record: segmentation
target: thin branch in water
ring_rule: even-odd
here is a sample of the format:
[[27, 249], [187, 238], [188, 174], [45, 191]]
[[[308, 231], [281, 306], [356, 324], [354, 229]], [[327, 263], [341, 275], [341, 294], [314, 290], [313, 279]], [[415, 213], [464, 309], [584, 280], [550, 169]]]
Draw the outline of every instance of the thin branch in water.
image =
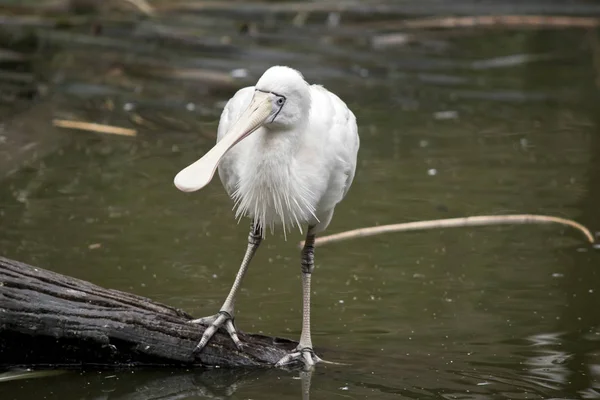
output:
[[[592, 245], [594, 242], [594, 237], [588, 228], [574, 221], [558, 217], [541, 215], [521, 214], [515, 215], [502, 215], [480, 216], [436, 220], [420, 221], [387, 225], [362, 228], [317, 238], [315, 244], [319, 245], [362, 237], [372, 236], [385, 233], [432, 229], [478, 226], [512, 224], [533, 224], [537, 223], [542, 224], [555, 223], [572, 227], [580, 231]], [[301, 246], [305, 245], [303, 241], [299, 245]]]
[[120, 127], [101, 124], [77, 121], [67, 120], [53, 119], [53, 125], [58, 127], [71, 129], [75, 129], [94, 132], [127, 136], [136, 136], [137, 132], [133, 129], [124, 128]]
[[154, 8], [145, 0], [124, 0], [124, 2], [128, 3], [135, 7], [138, 10], [147, 16], [154, 16], [155, 14]]
[[600, 19], [592, 17], [552, 16], [538, 15], [491, 15], [487, 16], [446, 17], [422, 18], [403, 21], [399, 24], [403, 28], [423, 29], [432, 28], [456, 28], [490, 26], [503, 26], [545, 28], [594, 28], [600, 26]]

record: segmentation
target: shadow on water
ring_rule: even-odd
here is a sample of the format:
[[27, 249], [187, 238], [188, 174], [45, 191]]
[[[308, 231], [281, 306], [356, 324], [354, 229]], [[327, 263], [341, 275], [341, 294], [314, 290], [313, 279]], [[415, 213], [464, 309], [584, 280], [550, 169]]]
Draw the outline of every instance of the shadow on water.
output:
[[[258, 13], [252, 4], [232, 11], [194, 11], [191, 2], [156, 3], [163, 12], [153, 19], [123, 12], [61, 14], [50, 1], [48, 11], [28, 20], [15, 4], [5, 10], [3, 47], [11, 52], [0, 52], [0, 68], [18, 74], [0, 74], [0, 83], [12, 96], [1, 98], [0, 165], [0, 254], [111, 287], [150, 297], [200, 316], [212, 314], [219, 307], [237, 269], [247, 230], [234, 223], [230, 203], [217, 181], [193, 196], [182, 195], [171, 186], [174, 174], [209, 148], [214, 141], [217, 119], [225, 100], [273, 64], [289, 64], [341, 96], [355, 112], [360, 123], [361, 152], [354, 188], [337, 210], [329, 232], [379, 224], [481, 214], [523, 212], [551, 214], [575, 219], [596, 230], [600, 225], [600, 150], [597, 83], [600, 64], [594, 65], [594, 32], [575, 29], [397, 29], [400, 16], [364, 12]], [[544, 226], [482, 228], [384, 236], [318, 248], [314, 278], [313, 341], [328, 359], [350, 365], [320, 365], [312, 376], [311, 399], [352, 398], [390, 399], [593, 398], [599, 396], [598, 254], [571, 232]], [[308, 377], [295, 371], [202, 370], [72, 372], [38, 379], [0, 379], [2, 399], [57, 398], [156, 399], [194, 398], [305, 399]], [[300, 291], [296, 239], [270, 236], [255, 258], [240, 295], [237, 321], [242, 330], [294, 338], [300, 334]], [[55, 118], [97, 122], [137, 129], [136, 137], [115, 137], [52, 127]], [[441, 2], [426, 13], [421, 5], [406, 1], [406, 15], [435, 13]], [[592, 5], [581, 2], [570, 15], [587, 12]], [[461, 1], [458, 15], [474, 4]], [[502, 11], [507, 3], [489, 2]], [[525, 14], [533, 3], [518, 9]]]

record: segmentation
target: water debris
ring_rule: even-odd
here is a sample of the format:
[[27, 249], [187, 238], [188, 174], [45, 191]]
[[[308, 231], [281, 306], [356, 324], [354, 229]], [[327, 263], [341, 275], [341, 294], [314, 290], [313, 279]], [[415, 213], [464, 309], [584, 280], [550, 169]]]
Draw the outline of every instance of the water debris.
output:
[[137, 131], [133, 129], [94, 123], [77, 121], [67, 120], [53, 119], [53, 125], [57, 127], [65, 128], [70, 129], [75, 129], [100, 133], [128, 136], [136, 136]]
[[536, 62], [550, 60], [557, 57], [556, 55], [546, 54], [515, 54], [507, 56], [499, 57], [475, 61], [471, 63], [471, 67], [476, 70], [482, 70], [498, 68], [503, 68], [520, 66]]
[[154, 8], [145, 0], [71, 0], [67, 1], [63, 0], [56, 0], [54, 1], [42, 2], [42, 6], [47, 13], [52, 12], [59, 12], [65, 10], [75, 14], [97, 14], [101, 15], [116, 11], [133, 11], [151, 18], [155, 13]]
[[68, 371], [62, 370], [44, 370], [36, 371], [29, 369], [22, 370], [18, 369], [17, 370], [7, 371], [9, 372], [0, 373], [0, 382], [6, 382], [10, 381], [19, 380], [48, 377], [64, 374]]
[[126, 3], [129, 3], [139, 11], [144, 14], [148, 16], [154, 16], [155, 14], [154, 8], [145, 0], [122, 0]]
[[482, 15], [480, 16], [435, 17], [417, 18], [405, 20], [366, 22], [368, 23], [356, 24], [365, 27], [376, 27], [382, 29], [439, 29], [485, 27], [543, 28], [594, 28], [600, 26], [600, 18], [594, 17], [561, 16], [559, 15]]
[[448, 120], [457, 119], [458, 117], [458, 111], [448, 110], [446, 111], [439, 111], [434, 113], [433, 115], [436, 120]]
[[205, 82], [215, 85], [232, 87], [236, 85], [236, 78], [230, 73], [213, 70], [194, 68], [181, 68], [165, 65], [156, 64], [152, 65], [146, 64], [130, 64], [126, 67], [131, 73], [143, 76], [148, 76], [166, 79], [175, 79]]
[[102, 244], [100, 243], [93, 243], [88, 246], [89, 249], [92, 250], [98, 249], [102, 247]]
[[239, 68], [232, 70], [230, 73], [233, 78], [239, 79], [248, 78], [249, 74], [248, 70], [245, 68]]
[[[372, 236], [385, 233], [411, 231], [415, 230], [436, 229], [459, 227], [484, 226], [511, 224], [542, 224], [555, 223], [572, 227], [580, 231], [591, 244], [595, 244], [594, 237], [588, 228], [577, 222], [567, 219], [553, 216], [526, 214], [518, 214], [514, 215], [496, 215], [474, 216], [469, 217], [422, 221], [361, 228], [340, 233], [317, 238], [315, 244], [321, 245], [334, 242], [362, 237]], [[304, 244], [303, 240], [299, 245], [301, 248]]]
[[404, 46], [410, 43], [412, 39], [411, 35], [404, 33], [388, 33], [374, 36], [371, 40], [371, 44], [373, 48], [378, 49], [385, 49], [389, 47], [400, 46]]

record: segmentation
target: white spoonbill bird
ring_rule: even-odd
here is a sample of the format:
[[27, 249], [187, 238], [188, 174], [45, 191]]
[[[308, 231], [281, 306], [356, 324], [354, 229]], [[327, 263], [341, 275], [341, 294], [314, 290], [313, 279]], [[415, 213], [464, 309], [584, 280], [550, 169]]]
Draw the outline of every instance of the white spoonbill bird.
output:
[[209, 325], [195, 350], [202, 350], [217, 330], [224, 327], [238, 348], [242, 347], [233, 322], [235, 297], [252, 258], [263, 239], [267, 227], [281, 226], [284, 232], [297, 225], [302, 233], [302, 225], [307, 224], [307, 234], [301, 257], [303, 300], [303, 319], [301, 337], [297, 348], [277, 362], [277, 366], [299, 361], [310, 367], [320, 360], [313, 352], [310, 329], [310, 311], [311, 277], [314, 267], [314, 237], [330, 224], [335, 207], [347, 194], [355, 174], [359, 141], [355, 116], [340, 98], [321, 86], [307, 84], [300, 72], [286, 66], [273, 66], [264, 73], [255, 85], [241, 89], [227, 103], [220, 118], [216, 145], [201, 158], [178, 173], [173, 182], [180, 191], [189, 192], [199, 190], [210, 182], [217, 167], [222, 184], [234, 202], [236, 217], [247, 216], [252, 219], [247, 249], [229, 295], [216, 315], [199, 319], [192, 322]]

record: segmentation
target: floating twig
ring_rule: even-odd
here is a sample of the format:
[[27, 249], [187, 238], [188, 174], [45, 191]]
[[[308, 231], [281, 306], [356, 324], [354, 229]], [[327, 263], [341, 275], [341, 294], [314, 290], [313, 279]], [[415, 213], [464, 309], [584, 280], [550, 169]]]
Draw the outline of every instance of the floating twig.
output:
[[125, 3], [128, 3], [135, 7], [136, 9], [147, 16], [154, 16], [155, 12], [153, 7], [145, 0], [124, 0]]
[[[387, 225], [362, 228], [316, 238], [315, 244], [319, 245], [356, 238], [376, 235], [384, 233], [431, 229], [462, 227], [492, 225], [512, 224], [555, 223], [572, 227], [583, 233], [588, 241], [592, 244], [594, 243], [594, 237], [588, 228], [574, 221], [558, 217], [541, 215], [521, 214], [515, 215], [501, 215], [477, 216], [436, 220], [420, 221]], [[304, 242], [302, 241], [299, 246], [303, 246]]]
[[53, 119], [53, 125], [59, 127], [71, 129], [75, 129], [100, 133], [128, 136], [134, 136], [137, 134], [136, 130], [132, 129], [113, 126], [101, 124], [77, 121], [67, 120]]
[[[391, 28], [412, 29], [443, 28], [459, 28], [489, 26], [502, 26], [546, 28], [546, 27], [555, 28], [565, 27], [566, 28], [592, 28], [600, 26], [600, 18], [594, 17], [528, 15], [485, 15], [483, 16], [444, 17], [418, 18], [386, 23], [384, 22], [378, 24], [379, 29], [383, 26]], [[378, 25], [375, 21], [374, 25]]]
[[139, 75], [157, 77], [165, 79], [178, 79], [204, 82], [215, 85], [224, 86], [234, 86], [236, 82], [235, 78], [229, 73], [213, 70], [194, 68], [179, 68], [170, 66], [146, 64], [130, 64], [126, 66], [127, 70]]

